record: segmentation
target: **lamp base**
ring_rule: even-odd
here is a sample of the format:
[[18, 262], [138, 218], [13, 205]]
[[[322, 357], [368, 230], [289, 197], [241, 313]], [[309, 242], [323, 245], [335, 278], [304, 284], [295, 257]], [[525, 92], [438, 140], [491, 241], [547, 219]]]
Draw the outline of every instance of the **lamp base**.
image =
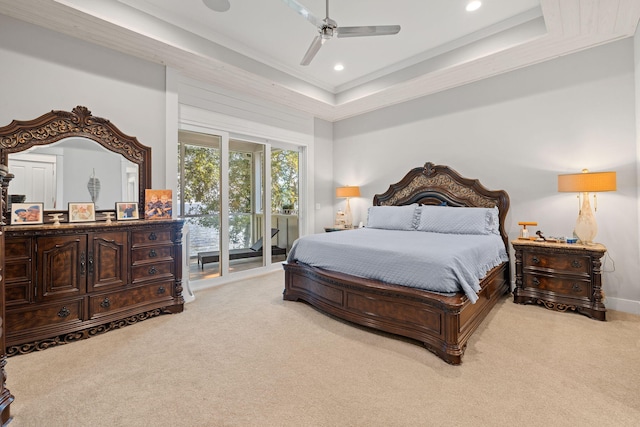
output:
[[594, 214], [591, 208], [589, 200], [589, 193], [582, 193], [582, 205], [576, 224], [574, 232], [583, 245], [592, 245], [594, 244], [593, 240], [597, 233], [598, 229]]
[[349, 228], [347, 229], [353, 228], [353, 223], [351, 210], [348, 196], [346, 199], [345, 218], [345, 228]]

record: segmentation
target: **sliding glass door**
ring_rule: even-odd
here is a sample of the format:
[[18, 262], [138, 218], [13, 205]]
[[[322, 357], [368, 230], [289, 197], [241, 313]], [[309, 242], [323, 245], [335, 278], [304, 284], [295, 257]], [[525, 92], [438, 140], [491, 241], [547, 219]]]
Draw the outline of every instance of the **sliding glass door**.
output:
[[179, 131], [178, 169], [178, 190], [179, 216], [185, 220], [185, 224], [189, 234], [188, 245], [185, 251], [190, 261], [190, 280], [219, 276], [221, 272], [220, 255], [221, 223], [221, 172], [222, 168], [221, 155], [221, 136], [185, 131]]
[[190, 261], [190, 280], [206, 279], [262, 267], [285, 260], [292, 243], [299, 235], [300, 192], [299, 167], [301, 155], [297, 147], [277, 148], [266, 142], [189, 131], [182, 129], [179, 133], [178, 198], [180, 217], [184, 219], [188, 227], [188, 236], [185, 252]]
[[285, 259], [289, 249], [293, 243], [299, 236], [300, 191], [300, 175], [299, 171], [300, 159], [300, 150], [271, 147], [271, 224], [270, 229], [277, 230], [274, 240], [274, 245], [272, 249], [272, 262], [279, 262]]

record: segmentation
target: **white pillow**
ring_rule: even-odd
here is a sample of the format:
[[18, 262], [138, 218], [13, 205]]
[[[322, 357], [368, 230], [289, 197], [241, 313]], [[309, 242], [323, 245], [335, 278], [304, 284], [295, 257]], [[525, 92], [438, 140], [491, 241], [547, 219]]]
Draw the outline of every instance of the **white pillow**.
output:
[[371, 228], [397, 230], [415, 230], [418, 220], [418, 204], [414, 204], [403, 206], [373, 206], [369, 208], [368, 213], [367, 227]]
[[491, 208], [465, 207], [435, 206], [426, 205], [419, 208], [420, 214], [417, 230], [422, 231], [455, 234], [499, 234], [499, 211], [497, 207]]

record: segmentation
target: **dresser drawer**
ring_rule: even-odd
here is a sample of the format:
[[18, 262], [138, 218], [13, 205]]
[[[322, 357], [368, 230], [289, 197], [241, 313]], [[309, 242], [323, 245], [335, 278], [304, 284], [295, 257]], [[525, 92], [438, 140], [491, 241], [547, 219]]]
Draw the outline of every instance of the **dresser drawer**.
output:
[[159, 280], [174, 279], [174, 267], [175, 263], [171, 260], [166, 262], [157, 262], [135, 266], [132, 267], [132, 283], [135, 284], [152, 280], [156, 281]]
[[172, 292], [173, 281], [166, 281], [168, 282], [157, 283], [131, 288], [126, 290], [99, 295], [91, 296], [89, 300], [89, 310], [91, 319], [134, 308], [164, 301], [171, 301], [173, 297]]
[[136, 231], [131, 233], [132, 239], [132, 247], [150, 245], [162, 244], [167, 245], [172, 245], [172, 233], [170, 228], [166, 228], [164, 229], [156, 229], [148, 231]]
[[132, 250], [132, 264], [134, 265], [147, 262], [170, 261], [174, 259], [173, 254], [173, 246], [160, 246], [156, 247], [140, 248]]
[[31, 259], [25, 259], [21, 260], [6, 260], [5, 267], [5, 283], [21, 282], [26, 281], [31, 281], [32, 277], [32, 263]]
[[587, 275], [590, 274], [590, 259], [588, 256], [584, 256], [569, 254], [554, 254], [534, 252], [525, 252], [523, 263], [528, 268], [537, 268], [552, 269], [556, 271], [564, 271], [570, 273], [583, 274]]
[[32, 291], [33, 287], [31, 282], [17, 282], [15, 283], [7, 283], [5, 286], [5, 299], [7, 306], [11, 306], [28, 303], [32, 301]]
[[578, 278], [562, 277], [553, 277], [540, 274], [525, 274], [523, 278], [524, 290], [530, 289], [553, 292], [561, 295], [579, 298], [581, 297], [588, 298], [591, 296], [591, 280], [582, 280]]
[[16, 332], [23, 331], [40, 327], [49, 327], [62, 324], [81, 321], [82, 305], [83, 299], [70, 300], [53, 304], [41, 304], [34, 308], [7, 310], [6, 315], [6, 325], [7, 335], [10, 336]]
[[22, 259], [26, 258], [31, 260], [32, 254], [32, 250], [31, 239], [27, 238], [7, 238], [5, 241], [5, 260]]

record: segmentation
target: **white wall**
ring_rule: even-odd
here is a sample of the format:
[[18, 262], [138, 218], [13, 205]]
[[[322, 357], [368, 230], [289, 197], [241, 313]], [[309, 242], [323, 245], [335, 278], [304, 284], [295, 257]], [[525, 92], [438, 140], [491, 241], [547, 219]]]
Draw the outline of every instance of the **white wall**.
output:
[[334, 172], [333, 167], [333, 124], [329, 122], [319, 119], [315, 119], [314, 125], [315, 163], [315, 201], [314, 205], [315, 213], [315, 222], [314, 233], [324, 232], [323, 228], [334, 224], [334, 210], [335, 188], [333, 177]]
[[638, 238], [637, 156], [634, 84], [633, 39], [617, 42], [502, 75], [336, 123], [334, 127], [334, 184], [348, 183], [361, 186], [362, 198], [353, 200], [354, 222], [366, 219], [366, 211], [374, 194], [383, 192], [412, 168], [428, 162], [449, 165], [466, 177], [477, 178], [490, 189], [505, 189], [510, 195], [511, 207], [506, 226], [511, 238], [518, 236], [518, 221], [538, 221], [538, 228], [548, 236], [570, 236], [578, 213], [577, 199], [571, 194], [557, 192], [557, 174], [573, 173], [585, 168], [595, 171], [617, 171], [618, 191], [599, 194], [596, 217], [600, 231], [595, 239], [609, 248], [603, 275], [607, 307], [640, 313], [640, 276]]
[[164, 67], [151, 63], [10, 18], [0, 14], [0, 92], [2, 99], [0, 106], [0, 127], [9, 124], [13, 119], [30, 120], [52, 110], [68, 111], [79, 105], [87, 107], [95, 116], [107, 118], [126, 134], [134, 136], [143, 144], [152, 147], [152, 187], [165, 188], [165, 74]]

